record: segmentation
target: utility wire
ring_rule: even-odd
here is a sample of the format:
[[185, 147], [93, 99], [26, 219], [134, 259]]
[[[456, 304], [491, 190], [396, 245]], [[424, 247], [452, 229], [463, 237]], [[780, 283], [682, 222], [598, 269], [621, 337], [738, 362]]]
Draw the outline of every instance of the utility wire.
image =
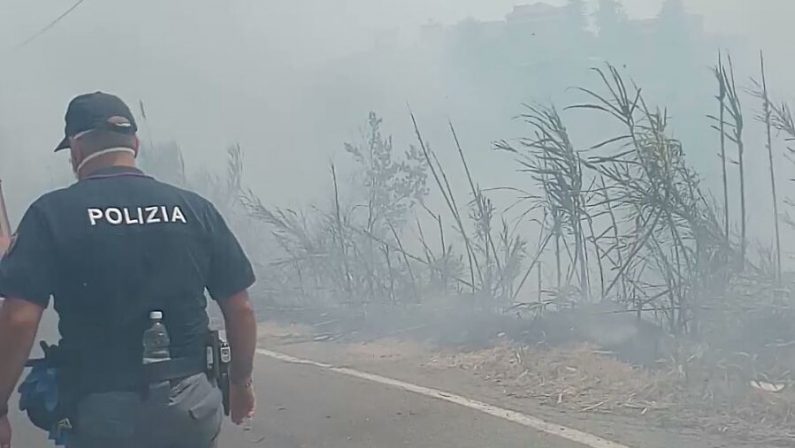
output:
[[40, 30], [16, 46], [15, 49], [20, 49], [26, 46], [35, 40], [43, 35], [55, 26], [66, 17], [80, 6], [85, 0], [77, 0], [71, 7]]

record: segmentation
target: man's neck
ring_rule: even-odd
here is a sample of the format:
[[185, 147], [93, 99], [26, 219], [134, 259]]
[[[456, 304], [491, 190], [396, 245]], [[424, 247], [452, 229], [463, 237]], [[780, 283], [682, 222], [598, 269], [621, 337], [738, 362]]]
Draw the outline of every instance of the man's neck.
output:
[[83, 179], [91, 175], [100, 170], [116, 167], [136, 168], [136, 163], [134, 155], [129, 152], [130, 150], [126, 148], [112, 148], [103, 151], [99, 154], [86, 160], [77, 172], [78, 179]]

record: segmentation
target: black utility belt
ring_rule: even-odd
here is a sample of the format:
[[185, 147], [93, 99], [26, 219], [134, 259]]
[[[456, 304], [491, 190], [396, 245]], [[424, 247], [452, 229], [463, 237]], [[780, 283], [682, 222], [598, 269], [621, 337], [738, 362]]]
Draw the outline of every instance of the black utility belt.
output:
[[222, 380], [224, 376], [228, 374], [228, 367], [231, 362], [231, 351], [227, 343], [220, 336], [219, 331], [209, 331], [205, 347], [205, 354], [201, 356], [174, 358], [143, 365], [143, 382], [150, 384], [180, 379], [202, 373], [207, 373], [210, 378], [216, 380]]
[[185, 358], [176, 358], [144, 365], [143, 368], [143, 375], [144, 383], [150, 384], [176, 380], [207, 372], [207, 363], [205, 357], [187, 357]]
[[[218, 331], [208, 331], [207, 336], [204, 355], [174, 358], [141, 366], [143, 375], [135, 382], [140, 386], [169, 381], [177, 380], [204, 373], [217, 384], [223, 394], [225, 410], [228, 414], [229, 404], [231, 350], [226, 341], [222, 339]], [[45, 356], [41, 359], [31, 359], [26, 363], [26, 367], [37, 367], [42, 371], [53, 369], [58, 372], [58, 384], [70, 388], [77, 386], [74, 374], [80, 370], [80, 363], [74, 363], [74, 353], [65, 351], [57, 346], [52, 346], [42, 343]], [[63, 381], [64, 372], [72, 372], [69, 376], [72, 380]]]
[[[224, 375], [228, 375], [229, 366], [231, 362], [231, 351], [226, 341], [221, 338], [219, 331], [208, 331], [204, 354], [196, 356], [173, 358], [141, 366], [143, 373], [142, 377], [143, 383], [155, 383], [179, 379], [206, 372], [212, 379], [220, 380]], [[39, 359], [31, 359], [26, 362], [26, 368], [41, 365], [51, 368], [73, 370], [81, 367], [79, 362], [75, 362], [76, 353], [64, 351], [61, 347], [48, 345], [42, 341], [41, 346], [46, 356]]]
[[142, 395], [147, 396], [149, 385], [178, 380], [204, 373], [215, 383], [222, 393], [224, 412], [229, 415], [230, 392], [231, 382], [230, 378], [231, 350], [227, 342], [222, 339], [218, 331], [208, 331], [205, 346], [205, 351], [204, 355], [168, 359], [148, 364], [142, 365], [141, 375], [138, 382]]

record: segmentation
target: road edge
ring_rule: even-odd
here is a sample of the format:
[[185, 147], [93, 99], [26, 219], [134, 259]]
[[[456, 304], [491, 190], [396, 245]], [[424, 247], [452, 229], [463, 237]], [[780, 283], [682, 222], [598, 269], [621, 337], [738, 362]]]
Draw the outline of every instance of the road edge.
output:
[[261, 348], [257, 348], [256, 353], [261, 356], [292, 364], [305, 365], [392, 387], [431, 398], [445, 401], [530, 428], [540, 432], [577, 443], [590, 448], [632, 448], [595, 435], [561, 425], [555, 424], [530, 415], [502, 408], [483, 402], [448, 392], [357, 370], [295, 357], [290, 355]]

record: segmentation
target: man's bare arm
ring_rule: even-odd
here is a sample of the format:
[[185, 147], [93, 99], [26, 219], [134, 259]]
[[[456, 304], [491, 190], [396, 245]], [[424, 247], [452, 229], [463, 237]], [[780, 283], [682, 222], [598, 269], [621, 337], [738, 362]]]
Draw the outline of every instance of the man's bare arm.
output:
[[[3, 235], [0, 235], [0, 259], [3, 257], [8, 248], [10, 244], [10, 238]], [[3, 300], [1, 299], [0, 299], [1, 302]]]
[[0, 304], [0, 411], [6, 409], [8, 401], [22, 373], [26, 362], [31, 352], [44, 310], [41, 306], [25, 300], [8, 298]]
[[5, 201], [2, 188], [2, 181], [0, 181], [0, 259], [6, 251], [10, 243], [11, 234], [12, 234], [7, 211], [5, 204]]
[[247, 291], [245, 290], [225, 300], [218, 302], [224, 316], [226, 333], [232, 354], [231, 379], [234, 384], [241, 384], [247, 382], [251, 377], [253, 369], [253, 362], [257, 341], [257, 330], [256, 317]]

